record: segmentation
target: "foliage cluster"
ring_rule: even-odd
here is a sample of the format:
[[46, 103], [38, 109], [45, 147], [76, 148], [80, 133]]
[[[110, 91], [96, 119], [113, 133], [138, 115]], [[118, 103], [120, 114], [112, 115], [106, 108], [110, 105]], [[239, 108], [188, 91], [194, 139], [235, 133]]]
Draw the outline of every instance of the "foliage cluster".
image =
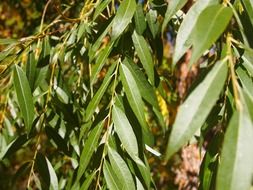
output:
[[34, 15], [34, 25], [38, 25], [28, 37], [18, 39], [10, 38], [1, 38], [0, 42], [5, 48], [0, 54], [0, 153], [1, 165], [8, 167], [12, 162], [13, 155], [26, 160], [15, 160], [18, 164], [17, 170], [4, 189], [15, 189], [18, 179], [23, 178], [27, 189], [66, 189], [70, 190], [81, 189], [120, 189], [132, 190], [168, 188], [159, 186], [154, 179], [149, 159], [152, 155], [163, 161], [165, 165], [181, 148], [189, 143], [197, 143], [205, 153], [201, 165], [199, 177], [199, 189], [235, 190], [251, 188], [253, 173], [253, 150], [251, 146], [253, 139], [253, 48], [253, 3], [249, 0], [222, 1], [218, 0], [193, 1], [181, 0], [176, 1], [150, 0], [145, 1], [127, 0], [93, 0], [64, 2], [50, 0], [45, 3], [27, 1], [21, 5], [26, 11], [26, 4], [39, 11]]

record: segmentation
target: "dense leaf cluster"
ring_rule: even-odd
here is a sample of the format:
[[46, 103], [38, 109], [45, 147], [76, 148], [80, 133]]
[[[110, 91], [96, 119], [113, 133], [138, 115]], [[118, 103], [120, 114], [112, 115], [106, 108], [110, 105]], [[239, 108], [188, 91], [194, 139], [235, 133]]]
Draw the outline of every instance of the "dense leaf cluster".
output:
[[[19, 39], [0, 39], [0, 44], [6, 47], [0, 54], [0, 157], [2, 165], [9, 166], [13, 155], [26, 154], [26, 160], [21, 160], [11, 182], [2, 188], [16, 188], [18, 179], [24, 177], [26, 189], [67, 189], [71, 190], [82, 189], [117, 189], [122, 190], [167, 188], [158, 186], [153, 179], [149, 159], [150, 154], [167, 163], [183, 147], [189, 143], [197, 143], [204, 153], [199, 175], [199, 189], [235, 190], [251, 188], [253, 173], [253, 150], [251, 146], [253, 139], [253, 56], [252, 35], [249, 31], [253, 28], [253, 3], [248, 0], [208, 0], [202, 1], [172, 0], [168, 1], [156, 0], [141, 1], [131, 0], [97, 0], [75, 1], [68, 3], [49, 0], [45, 5], [41, 15], [40, 24], [31, 36]], [[50, 5], [57, 10], [57, 17], [51, 18], [46, 16]], [[158, 143], [157, 132], [163, 140]]]

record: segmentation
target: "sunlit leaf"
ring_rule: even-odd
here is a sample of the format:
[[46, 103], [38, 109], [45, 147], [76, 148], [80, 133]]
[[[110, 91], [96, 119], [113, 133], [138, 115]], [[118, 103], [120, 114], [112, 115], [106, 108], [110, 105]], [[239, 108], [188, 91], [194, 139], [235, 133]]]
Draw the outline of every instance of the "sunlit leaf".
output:
[[227, 67], [226, 63], [222, 62], [217, 62], [210, 72], [209, 72], [205, 78], [194, 90], [188, 97], [185, 101], [179, 108], [176, 118], [175, 122], [172, 129], [167, 146], [166, 159], [168, 159], [184, 145], [195, 133], [202, 125], [210, 112], [212, 108], [215, 104], [223, 88], [227, 75]]
[[137, 157], [138, 159], [138, 147], [137, 140], [131, 125], [130, 124], [126, 116], [122, 110], [116, 106], [113, 107], [112, 116], [113, 120], [116, 131], [123, 145], [123, 146], [131, 157], [135, 160]]
[[143, 31], [144, 32], [146, 28], [146, 23], [144, 14], [142, 4], [139, 3], [136, 8], [136, 11], [134, 15], [135, 26], [136, 32], [140, 35], [142, 35]]
[[207, 49], [210, 48], [213, 43], [219, 38], [222, 33], [226, 28], [233, 14], [231, 8], [223, 6], [224, 5], [212, 5], [203, 10], [199, 16], [194, 29], [194, 34], [192, 38], [193, 50], [189, 65], [190, 64], [191, 65], [196, 62]]
[[121, 3], [113, 20], [112, 31], [111, 37], [113, 41], [119, 37], [126, 28], [131, 21], [131, 20], [134, 15], [136, 7], [136, 4], [135, 0], [123, 0]]
[[180, 0], [176, 1], [172, 0], [174, 1], [169, 1], [165, 15], [165, 16], [162, 26], [162, 31], [164, 31], [172, 16], [179, 10], [187, 3], [187, 0]]
[[175, 65], [184, 54], [190, 47], [192, 45], [190, 39], [192, 37], [195, 25], [199, 16], [204, 9], [208, 6], [210, 5], [217, 4], [218, 2], [218, 0], [208, 0], [204, 1], [197, 1], [190, 9], [187, 13], [182, 22], [178, 31], [176, 41], [174, 53], [173, 58], [173, 65]]
[[216, 190], [227, 190], [250, 189], [252, 181], [253, 169], [253, 150], [251, 145], [253, 137], [253, 126], [252, 122], [247, 114], [242, 111], [234, 113], [232, 118], [230, 121], [228, 128], [226, 132], [221, 155], [220, 163], [218, 171], [217, 179], [217, 183]]

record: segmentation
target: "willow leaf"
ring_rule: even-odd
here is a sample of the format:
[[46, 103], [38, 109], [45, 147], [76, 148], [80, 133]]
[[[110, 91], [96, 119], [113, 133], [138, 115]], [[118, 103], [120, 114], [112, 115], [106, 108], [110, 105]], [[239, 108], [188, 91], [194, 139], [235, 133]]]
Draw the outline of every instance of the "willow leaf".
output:
[[123, 0], [118, 9], [114, 19], [113, 21], [111, 39], [112, 37], [112, 41], [116, 40], [122, 33], [126, 28], [131, 21], [131, 20], [134, 15], [136, 8], [136, 1], [134, 0]]
[[121, 156], [113, 149], [109, 147], [109, 157], [112, 167], [112, 168], [114, 172], [118, 177], [121, 181], [122, 185], [121, 189], [124, 190], [130, 190], [135, 189], [135, 186], [134, 181], [132, 177], [131, 173], [127, 165]]
[[217, 62], [216, 64], [201, 83], [200, 83], [188, 97], [185, 101], [179, 108], [170, 136], [169, 141], [167, 147], [166, 159], [168, 159], [184, 145], [195, 133], [202, 125], [210, 112], [212, 108], [215, 104], [223, 88], [227, 75], [227, 67], [226, 63], [222, 62]]
[[168, 5], [167, 8], [165, 15], [165, 16], [162, 26], [162, 31], [164, 31], [172, 16], [179, 10], [187, 3], [187, 0], [171, 0]]
[[225, 136], [221, 154], [220, 165], [218, 170], [216, 190], [227, 190], [250, 189], [252, 181], [253, 169], [253, 159], [252, 161], [253, 155], [252, 143], [253, 135], [253, 125], [247, 113], [240, 111], [239, 113], [235, 112], [230, 122], [227, 130]]
[[80, 163], [77, 173], [77, 177], [76, 181], [80, 181], [79, 180], [82, 176], [86, 169], [89, 163], [91, 158], [97, 147], [97, 146], [99, 139], [101, 133], [103, 128], [102, 126], [102, 122], [101, 122], [91, 131], [86, 141], [85, 140], [85, 144], [81, 153], [80, 160], [79, 164]]
[[181, 24], [177, 35], [174, 53], [173, 58], [173, 65], [175, 65], [184, 54], [187, 50], [192, 45], [190, 42], [190, 38], [193, 34], [194, 28], [198, 18], [200, 14], [206, 7], [210, 5], [217, 4], [218, 2], [218, 0], [207, 0], [203, 1], [197, 1], [190, 9], [187, 13], [183, 20], [182, 24]]
[[152, 55], [149, 48], [147, 43], [143, 36], [140, 35], [139, 36], [135, 30], [132, 36], [132, 38], [138, 57], [139, 57], [142, 64], [146, 72], [151, 83], [152, 84], [154, 85], [154, 66], [153, 62]]
[[189, 64], [191, 65], [196, 62], [207, 49], [211, 47], [211, 46], [220, 36], [223, 33], [227, 26], [233, 14], [231, 8], [223, 6], [224, 5], [212, 5], [203, 10], [199, 16], [196, 24], [194, 30], [194, 35], [192, 38], [193, 50], [191, 59]]
[[34, 114], [34, 108], [31, 90], [29, 84], [29, 83], [23, 70], [17, 65], [15, 65], [14, 68], [14, 83], [15, 89], [17, 96], [18, 102], [24, 121], [26, 129], [29, 132], [31, 128], [33, 122]]

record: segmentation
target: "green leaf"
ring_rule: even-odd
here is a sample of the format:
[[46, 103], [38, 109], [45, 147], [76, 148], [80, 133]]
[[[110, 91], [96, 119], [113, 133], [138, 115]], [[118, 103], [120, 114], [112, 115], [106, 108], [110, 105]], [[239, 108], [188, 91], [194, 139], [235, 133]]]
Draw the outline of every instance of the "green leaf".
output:
[[247, 70], [249, 72], [252, 77], [253, 75], [253, 63], [252, 65], [253, 61], [253, 56], [251, 52], [246, 50], [245, 51], [242, 57], [243, 61], [242, 63], [243, 65]]
[[142, 64], [146, 72], [151, 83], [152, 84], [154, 85], [154, 66], [153, 62], [152, 55], [148, 46], [148, 45], [143, 36], [138, 35], [136, 31], [135, 30], [132, 36], [132, 38], [138, 57], [139, 57]]
[[29, 84], [29, 83], [24, 72], [23, 71], [18, 65], [15, 65], [14, 68], [14, 83], [15, 89], [17, 96], [18, 102], [24, 121], [26, 129], [29, 132], [31, 128], [33, 122], [34, 114], [34, 108], [31, 90]]
[[135, 80], [142, 97], [151, 105], [156, 109], [159, 110], [159, 108], [155, 92], [154, 88], [152, 87], [146, 78], [145, 74], [143, 72], [133, 61], [128, 58], [126, 58], [123, 62], [124, 65], [129, 69]]
[[131, 173], [127, 165], [120, 155], [113, 149], [109, 147], [108, 150], [109, 154], [109, 158], [114, 172], [118, 177], [120, 180], [122, 184], [121, 189], [124, 190], [130, 190], [135, 189], [135, 186], [134, 181], [132, 177]]
[[36, 76], [36, 64], [35, 55], [33, 51], [31, 51], [30, 53], [29, 51], [28, 58], [26, 65], [26, 75], [30, 85], [31, 91], [33, 92], [35, 88], [34, 89], [35, 85], [34, 87]]
[[232, 10], [228, 7], [224, 7], [223, 5], [212, 5], [203, 10], [199, 16], [193, 32], [194, 32], [194, 36], [192, 38], [193, 50], [191, 59], [189, 64], [191, 65], [197, 61], [201, 56], [220, 36], [223, 33], [227, 26], [233, 14]]
[[146, 17], [148, 24], [149, 27], [152, 34], [153, 38], [157, 38], [156, 37], [160, 29], [160, 25], [158, 21], [157, 20], [158, 14], [157, 16], [157, 11], [155, 10], [150, 9], [146, 16]]
[[88, 190], [92, 182], [92, 181], [96, 175], [96, 172], [95, 171], [89, 175], [81, 186], [80, 189], [81, 190]]
[[253, 93], [253, 82], [251, 77], [250, 77], [245, 69], [239, 66], [236, 70], [236, 72], [239, 78], [241, 83], [242, 83], [243, 88], [247, 91], [249, 95], [253, 98], [252, 91]]
[[173, 65], [175, 65], [179, 60], [191, 46], [192, 45], [190, 41], [192, 39], [190, 39], [193, 35], [194, 28], [198, 18], [201, 13], [207, 6], [215, 4], [218, 4], [218, 0], [208, 0], [204, 1], [197, 1], [190, 9], [187, 13], [182, 22], [178, 31], [176, 41], [173, 58]]
[[146, 23], [144, 14], [143, 9], [143, 8], [142, 4], [139, 3], [136, 8], [136, 11], [134, 15], [135, 27], [136, 31], [139, 35], [143, 35], [141, 34], [145, 31], [147, 23], [146, 25]]
[[95, 10], [95, 12], [93, 16], [93, 21], [98, 17], [109, 4], [111, 1], [112, 0], [103, 0], [105, 1], [101, 1], [98, 5]]
[[234, 113], [232, 118], [230, 121], [227, 131], [226, 131], [220, 159], [220, 165], [218, 171], [217, 179], [217, 183], [216, 190], [227, 190], [250, 189], [252, 181], [253, 169], [253, 151], [252, 147], [253, 131], [253, 125], [247, 113], [240, 111], [239, 113], [237, 112]]
[[86, 169], [89, 163], [91, 158], [97, 147], [99, 139], [100, 136], [103, 128], [103, 122], [100, 122], [90, 133], [86, 141], [85, 142], [83, 149], [81, 153], [80, 159], [79, 163], [80, 163], [77, 173], [77, 177], [76, 182], [78, 182], [82, 176]]
[[38, 153], [36, 157], [36, 161], [35, 161], [38, 171], [40, 175], [43, 180], [44, 183], [48, 190], [49, 189], [58, 190], [58, 180], [55, 172], [53, 167], [52, 166], [50, 162], [45, 156], [40, 153]]
[[98, 74], [101, 70], [105, 64], [106, 62], [106, 60], [110, 53], [114, 44], [113, 42], [110, 42], [106, 48], [102, 50], [103, 51], [99, 54], [95, 64], [92, 69], [91, 73], [90, 84], [92, 85], [94, 84]]
[[166, 159], [168, 159], [184, 145], [194, 134], [202, 125], [210, 112], [212, 108], [215, 104], [223, 88], [227, 75], [227, 67], [226, 63], [222, 62], [217, 62], [210, 72], [209, 72], [205, 78], [194, 90], [188, 97], [185, 101], [179, 108], [170, 136], [169, 141], [167, 146]]
[[128, 153], [133, 159], [134, 160], [138, 159], [139, 154], [138, 151], [138, 147], [137, 140], [131, 125], [130, 124], [125, 114], [119, 107], [115, 106], [113, 106], [112, 115], [113, 120], [116, 132], [118, 135], [124, 147]]
[[116, 64], [113, 64], [109, 69], [99, 89], [91, 100], [87, 107], [86, 112], [86, 121], [88, 121], [91, 117], [95, 111], [95, 110], [104, 94], [107, 89], [108, 85], [110, 84], [111, 80], [114, 75], [113, 72], [115, 68]]
[[253, 4], [252, 0], [243, 0], [241, 1], [244, 5], [244, 9], [245, 8], [250, 19], [252, 25], [253, 27]]
[[142, 127], [143, 131], [144, 139], [148, 140], [150, 137], [149, 138], [150, 133], [148, 130], [148, 126], [145, 120], [144, 109], [144, 104], [142, 100], [141, 95], [139, 91], [138, 87], [135, 81], [133, 76], [128, 68], [123, 64], [121, 64], [120, 67], [120, 77], [129, 103], [138, 120]]
[[122, 33], [126, 28], [131, 21], [132, 18], [135, 12], [136, 8], [136, 4], [135, 0], [123, 0], [119, 7], [115, 16], [113, 20], [112, 31], [111, 37], [112, 41], [116, 40]]
[[42, 52], [41, 52], [37, 66], [38, 67], [43, 67], [49, 64], [50, 58], [50, 54], [51, 48], [49, 40], [49, 37], [47, 36], [43, 39], [42, 44]]
[[16, 39], [6, 38], [2, 39], [4, 38], [0, 38], [0, 45], [7, 45], [12, 44], [17, 42], [17, 40]]
[[164, 19], [162, 26], [162, 31], [163, 33], [172, 16], [179, 10], [187, 3], [187, 0], [173, 0], [168, 2], [170, 3], [168, 4]]
[[1, 150], [3, 151], [1, 155], [0, 159], [8, 157], [12, 154], [16, 152], [17, 150], [21, 149], [22, 146], [29, 140], [27, 136], [28, 135], [20, 135], [9, 144], [8, 145], [5, 150]]
[[121, 190], [122, 186], [121, 180], [118, 177], [114, 172], [112, 168], [108, 162], [109, 161], [105, 160], [103, 166], [103, 172], [105, 179], [107, 185], [109, 189], [114, 190]]

